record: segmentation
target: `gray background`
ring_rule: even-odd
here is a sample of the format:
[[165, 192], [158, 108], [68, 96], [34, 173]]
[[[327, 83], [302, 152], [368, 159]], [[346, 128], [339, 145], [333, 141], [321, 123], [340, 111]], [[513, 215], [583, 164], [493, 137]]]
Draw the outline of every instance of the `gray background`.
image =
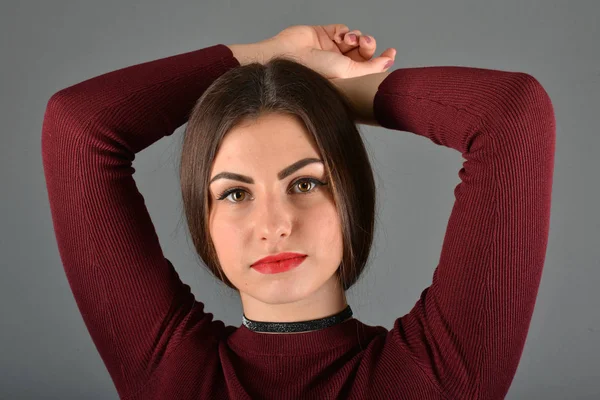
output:
[[[600, 399], [600, 296], [596, 287], [600, 282], [600, 165], [597, 154], [600, 144], [597, 121], [600, 110], [599, 1], [362, 1], [308, 2], [254, 1], [90, 1], [56, 0], [2, 2], [0, 9], [1, 104], [0, 115], [3, 127], [0, 145], [0, 243], [2, 274], [0, 281], [0, 399], [112, 399], [118, 396], [82, 320], [63, 271], [54, 235], [41, 160], [41, 125], [47, 101], [55, 91], [108, 71], [217, 44], [248, 43], [268, 38], [290, 25], [342, 23], [378, 39], [378, 54], [389, 46], [399, 50], [393, 69], [432, 65], [457, 65], [525, 72], [537, 78], [548, 91], [557, 113], [557, 141], [551, 223], [546, 262], [536, 307], [521, 362], [507, 399]], [[437, 264], [463, 160], [459, 153], [411, 133], [361, 126], [377, 176], [382, 201], [372, 261], [361, 281], [347, 293], [357, 319], [366, 323], [391, 328], [394, 319], [408, 312], [430, 280]], [[134, 163], [136, 181], [155, 224], [164, 252], [207, 310], [228, 324], [241, 325], [241, 306], [237, 295], [195, 264], [195, 256], [184, 225], [176, 171], [182, 128], [138, 154]]]

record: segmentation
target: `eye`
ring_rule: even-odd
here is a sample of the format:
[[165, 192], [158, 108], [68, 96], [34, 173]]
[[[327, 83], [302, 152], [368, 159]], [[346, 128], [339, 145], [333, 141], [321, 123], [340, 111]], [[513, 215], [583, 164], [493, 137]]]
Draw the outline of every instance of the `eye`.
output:
[[[309, 194], [314, 192], [315, 188], [319, 186], [323, 186], [328, 184], [326, 182], [322, 182], [314, 178], [298, 178], [291, 186], [289, 192], [294, 188], [299, 188], [299, 191], [293, 192], [296, 194]], [[223, 200], [232, 196], [228, 201], [234, 204], [241, 203], [245, 200], [249, 193], [245, 189], [239, 188], [233, 188], [225, 191], [218, 196], [217, 200]], [[311, 184], [313, 185], [311, 188]]]
[[[292, 188], [297, 188], [301, 189], [296, 193], [303, 194], [307, 194], [312, 192], [316, 187], [325, 185], [327, 183], [325, 183], [313, 178], [300, 178], [293, 183]], [[311, 184], [314, 185], [311, 189]]]
[[234, 195], [232, 200], [228, 200], [232, 203], [240, 203], [246, 198], [247, 192], [244, 190], [240, 188], [232, 188], [234, 189], [227, 190], [218, 196], [217, 200], [223, 200], [228, 197]]

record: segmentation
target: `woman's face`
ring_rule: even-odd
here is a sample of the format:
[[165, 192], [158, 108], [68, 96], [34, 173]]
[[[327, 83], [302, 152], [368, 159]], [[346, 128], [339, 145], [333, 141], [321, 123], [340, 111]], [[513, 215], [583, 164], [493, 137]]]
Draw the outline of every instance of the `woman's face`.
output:
[[[261, 117], [253, 123], [240, 124], [226, 135], [218, 151], [210, 175], [209, 195], [211, 199], [209, 229], [224, 273], [240, 292], [245, 308], [249, 303], [258, 304], [254, 309], [263, 311], [266, 304], [280, 304], [298, 302], [311, 305], [310, 297], [315, 303], [323, 301], [338, 288], [335, 273], [342, 260], [342, 234], [340, 222], [331, 192], [331, 187], [322, 162], [312, 162], [288, 174], [290, 165], [307, 158], [321, 159], [314, 140], [299, 118], [288, 115], [272, 113]], [[288, 271], [274, 274], [264, 274], [250, 267], [259, 259], [282, 252], [294, 252], [308, 255], [306, 259], [297, 267]], [[211, 179], [224, 172], [243, 175], [251, 179], [253, 183], [227, 178]], [[256, 310], [253, 315], [262, 314]], [[328, 184], [323, 187], [319, 182]]]

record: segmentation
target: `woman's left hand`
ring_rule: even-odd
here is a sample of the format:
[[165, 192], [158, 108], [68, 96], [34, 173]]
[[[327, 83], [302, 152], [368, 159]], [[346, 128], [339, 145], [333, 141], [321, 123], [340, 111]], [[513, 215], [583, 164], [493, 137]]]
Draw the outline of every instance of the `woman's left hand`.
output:
[[378, 57], [372, 58], [376, 48], [376, 41], [374, 37], [364, 35], [358, 30], [351, 30], [345, 25], [339, 24], [313, 26], [305, 25], [296, 25], [288, 27], [273, 37], [260, 43], [270, 48], [270, 55], [289, 57], [318, 72], [329, 79], [343, 79], [383, 72], [389, 68], [388, 61], [394, 61], [396, 52], [395, 48], [388, 48]]

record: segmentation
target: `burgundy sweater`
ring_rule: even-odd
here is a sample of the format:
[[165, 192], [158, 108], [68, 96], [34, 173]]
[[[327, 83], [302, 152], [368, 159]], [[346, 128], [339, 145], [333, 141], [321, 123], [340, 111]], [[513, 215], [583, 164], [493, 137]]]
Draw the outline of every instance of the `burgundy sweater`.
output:
[[219, 45], [135, 65], [97, 76], [56, 92], [48, 101], [41, 136], [43, 163], [54, 229], [65, 273], [85, 325], [122, 399], [502, 399], [510, 387], [523, 350], [537, 296], [548, 241], [556, 132], [553, 106], [547, 92], [533, 76], [523, 73], [455, 66], [414, 67], [394, 70], [379, 86], [373, 106], [377, 121], [385, 128], [417, 134], [458, 151], [465, 158], [439, 260], [429, 287], [425, 288], [409, 313], [394, 320], [392, 329], [364, 324], [355, 319], [318, 331], [294, 334], [263, 334], [238, 326], [227, 326], [204, 309], [161, 250], [157, 234], [133, 177], [135, 155], [185, 123], [196, 100], [217, 77], [240, 64], [226, 45]]

